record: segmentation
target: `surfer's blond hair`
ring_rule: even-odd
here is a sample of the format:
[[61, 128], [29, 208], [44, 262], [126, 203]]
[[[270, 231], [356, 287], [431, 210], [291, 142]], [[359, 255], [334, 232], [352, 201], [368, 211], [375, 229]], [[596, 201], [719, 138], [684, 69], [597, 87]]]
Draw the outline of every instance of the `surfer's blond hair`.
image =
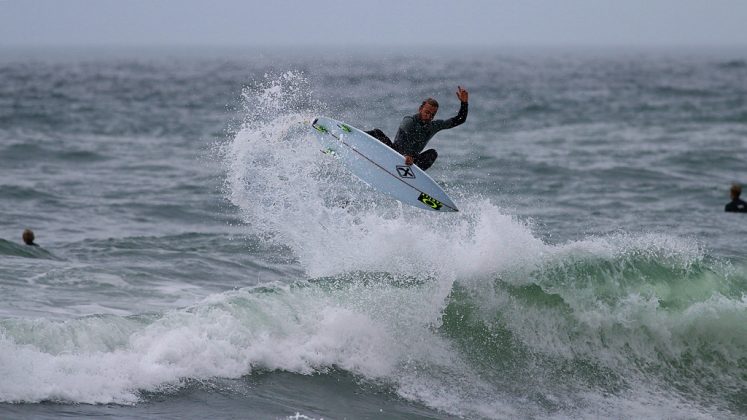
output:
[[440, 107], [439, 106], [439, 104], [434, 98], [430, 98], [430, 97], [423, 101], [420, 107], [421, 108], [427, 104], [428, 104], [436, 108]]

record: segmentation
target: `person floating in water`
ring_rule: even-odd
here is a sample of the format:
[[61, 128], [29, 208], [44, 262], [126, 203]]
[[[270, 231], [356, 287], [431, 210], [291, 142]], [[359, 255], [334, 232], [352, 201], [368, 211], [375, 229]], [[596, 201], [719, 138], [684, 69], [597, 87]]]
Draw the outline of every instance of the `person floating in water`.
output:
[[25, 229], [22, 234], [22, 238], [25, 244], [31, 246], [40, 246], [34, 242], [35, 236], [32, 230], [28, 229]]
[[414, 164], [426, 171], [435, 161], [438, 155], [435, 149], [423, 150], [434, 135], [441, 130], [453, 128], [462, 124], [466, 121], [468, 110], [468, 92], [459, 85], [456, 94], [461, 104], [458, 114], [454, 117], [446, 120], [433, 120], [440, 106], [434, 98], [429, 98], [423, 101], [417, 114], [404, 117], [400, 125], [393, 143], [379, 128], [365, 132], [376, 138], [404, 156], [406, 165]]
[[741, 212], [739, 213], [747, 212], [747, 203], [739, 198], [741, 193], [741, 186], [735, 183], [731, 186], [730, 191], [730, 196], [732, 200], [730, 203], [726, 204], [725, 209], [726, 212]]

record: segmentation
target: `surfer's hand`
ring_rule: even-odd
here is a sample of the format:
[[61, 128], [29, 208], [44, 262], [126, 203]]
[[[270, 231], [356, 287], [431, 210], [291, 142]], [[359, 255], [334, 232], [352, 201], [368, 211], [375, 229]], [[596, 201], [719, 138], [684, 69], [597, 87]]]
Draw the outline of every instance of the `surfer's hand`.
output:
[[464, 102], [468, 102], [468, 92], [460, 86], [458, 86], [458, 90], [457, 90], [456, 94], [460, 101], [464, 103]]
[[409, 155], [405, 156], [405, 164], [409, 166], [413, 165], [414, 161], [413, 157]]

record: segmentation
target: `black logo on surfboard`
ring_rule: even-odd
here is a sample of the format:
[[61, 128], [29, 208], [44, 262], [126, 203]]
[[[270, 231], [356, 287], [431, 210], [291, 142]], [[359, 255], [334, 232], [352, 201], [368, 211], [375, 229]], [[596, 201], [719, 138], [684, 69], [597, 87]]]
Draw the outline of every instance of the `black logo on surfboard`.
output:
[[415, 178], [415, 175], [410, 166], [407, 166], [403, 165], [401, 166], [397, 166], [396, 168], [398, 173], [401, 178]]

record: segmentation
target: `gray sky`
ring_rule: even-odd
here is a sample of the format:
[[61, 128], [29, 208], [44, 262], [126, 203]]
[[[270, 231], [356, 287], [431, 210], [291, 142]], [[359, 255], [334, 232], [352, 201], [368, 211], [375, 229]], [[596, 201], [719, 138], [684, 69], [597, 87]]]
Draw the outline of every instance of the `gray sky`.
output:
[[347, 1], [337, 0], [296, 1], [284, 0], [223, 0], [207, 1], [185, 0], [0, 0], [0, 46], [19, 45], [260, 45], [357, 45], [396, 46], [420, 45], [445, 46], [701, 46], [747, 46], [747, 0], [462, 0], [458, 1], [418, 0]]

